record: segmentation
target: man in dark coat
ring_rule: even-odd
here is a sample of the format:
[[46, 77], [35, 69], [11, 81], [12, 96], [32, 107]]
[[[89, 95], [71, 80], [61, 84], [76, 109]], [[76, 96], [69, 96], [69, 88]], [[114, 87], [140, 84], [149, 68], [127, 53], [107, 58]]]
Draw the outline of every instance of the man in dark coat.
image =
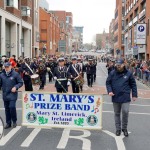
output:
[[[112, 96], [112, 100], [114, 108], [115, 118], [116, 131], [116, 135], [119, 136], [121, 135], [121, 128], [125, 136], [129, 136], [128, 135], [127, 127], [128, 123], [129, 107], [131, 99], [130, 96], [131, 90], [132, 92], [132, 97], [133, 101], [135, 101], [137, 97], [137, 88], [135, 80], [131, 72], [126, 69], [125, 66], [123, 59], [119, 59], [116, 63], [116, 67], [109, 75], [106, 82], [106, 85], [109, 96]], [[122, 128], [121, 125], [121, 117], [120, 119], [121, 113], [121, 109], [122, 111]]]
[[14, 129], [17, 125], [16, 123], [17, 121], [16, 104], [16, 103], [18, 96], [18, 92], [17, 92], [19, 88], [23, 86], [23, 82], [20, 75], [15, 71], [12, 69], [11, 64], [10, 62], [6, 62], [4, 65], [5, 69], [3, 71], [0, 75], [0, 87], [2, 87], [2, 94], [4, 103], [6, 119], [6, 124], [5, 129], [7, 129], [11, 127], [12, 121], [13, 123], [13, 124]]
[[70, 84], [70, 75], [67, 68], [64, 64], [65, 63], [65, 59], [63, 58], [59, 58], [58, 61], [58, 68], [57, 66], [54, 70], [54, 79], [56, 80], [55, 85], [56, 89], [58, 93], [67, 93], [68, 91], [68, 87]]

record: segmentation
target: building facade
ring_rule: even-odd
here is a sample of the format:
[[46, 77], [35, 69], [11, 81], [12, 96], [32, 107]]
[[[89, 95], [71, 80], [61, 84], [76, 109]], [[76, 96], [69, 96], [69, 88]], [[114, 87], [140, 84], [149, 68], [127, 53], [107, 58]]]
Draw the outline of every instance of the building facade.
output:
[[32, 57], [38, 56], [40, 54], [39, 47], [40, 38], [39, 29], [39, 0], [32, 0], [33, 5], [32, 6]]
[[115, 19], [112, 19], [112, 20], [109, 27], [109, 46], [108, 47], [112, 55], [113, 54], [114, 56], [114, 27]]
[[11, 0], [6, 0], [8, 1], [1, 0], [0, 3], [0, 54], [2, 55], [6, 55], [9, 57], [12, 55], [16, 55], [17, 57], [21, 56], [25, 56], [32, 57], [32, 50], [31, 52], [32, 46], [32, 14], [31, 16], [32, 8], [32, 1], [22, 0], [15, 1]]
[[53, 55], [57, 53], [55, 52], [58, 52], [58, 46], [60, 38], [60, 30], [58, 18], [51, 12], [44, 9], [43, 8], [39, 8], [40, 10], [40, 50], [42, 54], [46, 54], [45, 53], [49, 55]]
[[[131, 0], [133, 1], [126, 0], [125, 3], [125, 31], [124, 29], [125, 37], [125, 56], [128, 57], [135, 57], [141, 59], [149, 59], [150, 55], [150, 18], [150, 1], [148, 0]], [[147, 28], [146, 37], [146, 44], [144, 45], [138, 45], [137, 42], [136, 38], [137, 30], [137, 24], [139, 24], [140, 23], [146, 23]]]
[[[119, 55], [124, 56], [124, 20], [125, 0], [116, 0], [115, 18], [113, 19], [115, 19], [114, 24], [114, 54], [115, 56]], [[119, 49], [119, 54], [118, 52]]]
[[103, 49], [104, 50], [109, 49], [109, 33], [107, 33], [106, 34], [105, 29], [102, 34], [96, 34], [96, 45], [97, 49]]
[[74, 51], [78, 51], [79, 49], [83, 49], [83, 31], [84, 27], [82, 26], [74, 26], [73, 29], [73, 41], [72, 46]]

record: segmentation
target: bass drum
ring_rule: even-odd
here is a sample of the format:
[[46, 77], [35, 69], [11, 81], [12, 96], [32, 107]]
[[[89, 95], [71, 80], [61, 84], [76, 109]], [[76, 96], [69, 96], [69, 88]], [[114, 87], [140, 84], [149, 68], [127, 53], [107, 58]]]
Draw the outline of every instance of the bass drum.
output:
[[31, 80], [33, 85], [41, 84], [40, 83], [40, 78], [38, 74], [35, 74], [31, 76]]

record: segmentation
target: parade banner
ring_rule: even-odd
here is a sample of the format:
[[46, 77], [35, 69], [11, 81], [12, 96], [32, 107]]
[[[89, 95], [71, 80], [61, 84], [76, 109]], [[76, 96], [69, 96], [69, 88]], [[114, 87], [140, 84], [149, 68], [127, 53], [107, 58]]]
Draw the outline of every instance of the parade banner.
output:
[[73, 94], [75, 93], [71, 94], [45, 93], [36, 93], [24, 92], [23, 95], [23, 100], [22, 105], [23, 103], [22, 120], [22, 125], [26, 126], [51, 127], [65, 128], [66, 127], [73, 128], [94, 129], [102, 129], [102, 108], [103, 98], [101, 95]]

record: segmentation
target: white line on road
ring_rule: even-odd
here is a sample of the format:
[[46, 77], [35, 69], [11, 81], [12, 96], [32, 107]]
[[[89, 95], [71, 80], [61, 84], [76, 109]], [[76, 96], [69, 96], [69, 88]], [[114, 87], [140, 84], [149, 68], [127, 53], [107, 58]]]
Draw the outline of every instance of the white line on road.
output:
[[17, 127], [12, 129], [9, 133], [0, 140], [0, 146], [4, 146], [16, 133], [20, 130], [21, 126], [17, 126]]
[[91, 141], [90, 140], [85, 138], [85, 137], [89, 137], [91, 135], [90, 131], [86, 130], [73, 130], [74, 131], [80, 131], [84, 132], [84, 134], [79, 136], [70, 136], [70, 132], [71, 130], [69, 129], [64, 129], [63, 134], [62, 132], [62, 136], [59, 143], [57, 147], [57, 149], [65, 149], [68, 142], [69, 138], [73, 139], [77, 139], [83, 141], [83, 143], [82, 150], [91, 150]]
[[41, 130], [40, 128], [35, 128], [25, 140], [21, 145], [21, 147], [29, 147], [32, 142], [34, 139], [38, 134]]
[[124, 136], [123, 135], [119, 136], [117, 136], [113, 133], [109, 132], [111, 131], [104, 130], [102, 131], [109, 135], [113, 137], [113, 139], [114, 137], [117, 145], [118, 150], [126, 150], [125, 145], [123, 141]]
[[[150, 116], [150, 113], [143, 113], [133, 112], [129, 112], [129, 114], [138, 115], [146, 115]], [[103, 111], [103, 113], [112, 113], [113, 114], [115, 112], [111, 111]]]
[[[146, 105], [136, 104], [131, 104], [129, 105], [133, 106], [146, 107], [150, 107], [150, 105]], [[107, 105], [112, 105], [112, 103], [106, 102], [103, 103]]]

